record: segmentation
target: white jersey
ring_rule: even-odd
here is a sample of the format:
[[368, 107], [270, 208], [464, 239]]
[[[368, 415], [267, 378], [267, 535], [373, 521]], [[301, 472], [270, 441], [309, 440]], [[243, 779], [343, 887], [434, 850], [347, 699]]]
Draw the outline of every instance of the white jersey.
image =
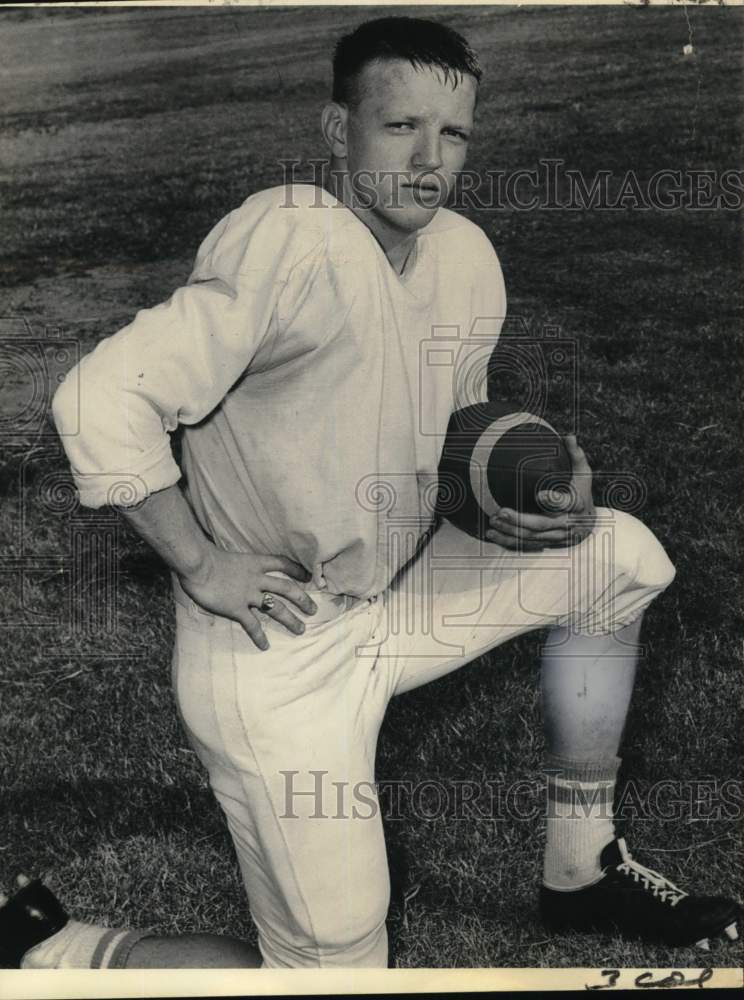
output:
[[[483, 230], [454, 212], [442, 208], [419, 234], [403, 275], [397, 273], [365, 223], [332, 195], [309, 184], [260, 191], [216, 225], [199, 249], [190, 281], [162, 305], [140, 311], [131, 324], [100, 343], [79, 365], [80, 398], [73, 392], [74, 378], [55, 397], [54, 412], [84, 506], [130, 501], [176, 483], [182, 474], [171, 453], [169, 433], [184, 424], [182, 459], [186, 495], [203, 529], [224, 550], [286, 555], [303, 565], [333, 593], [364, 597], [384, 590], [404, 559], [389, 550], [389, 524], [407, 525], [420, 536], [431, 523], [438, 462], [449, 417], [455, 407], [486, 398], [486, 366], [506, 313], [505, 291], [497, 256]], [[81, 434], [65, 434], [79, 415]]]

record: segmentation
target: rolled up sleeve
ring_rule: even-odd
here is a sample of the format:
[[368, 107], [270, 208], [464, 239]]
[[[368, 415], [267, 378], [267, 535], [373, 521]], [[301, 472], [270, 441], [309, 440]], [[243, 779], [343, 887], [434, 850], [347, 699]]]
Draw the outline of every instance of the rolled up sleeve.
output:
[[195, 424], [212, 411], [247, 368], [264, 338], [276, 333], [275, 306], [293, 260], [291, 217], [259, 201], [251, 206], [252, 199], [216, 227], [200, 249], [190, 283], [176, 291], [166, 303], [139, 312], [131, 324], [104, 340], [78, 364], [75, 376], [67, 378], [53, 397], [52, 414], [68, 457], [81, 504], [93, 508], [107, 504], [134, 505], [153, 492], [175, 484], [181, 472], [172, 455], [169, 435], [180, 423]]

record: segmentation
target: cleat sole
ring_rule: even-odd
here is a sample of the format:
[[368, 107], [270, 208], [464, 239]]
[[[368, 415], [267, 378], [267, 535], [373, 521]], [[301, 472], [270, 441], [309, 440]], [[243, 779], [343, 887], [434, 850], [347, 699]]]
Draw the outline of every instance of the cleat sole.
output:
[[38, 880], [28, 881], [20, 888], [0, 910], [0, 961], [9, 968], [20, 968], [22, 959], [26, 952], [64, 927], [68, 921], [68, 917], [61, 904], [50, 890]]
[[736, 923], [732, 923], [724, 929], [725, 936], [730, 940], [735, 941], [739, 939], [739, 935]]
[[710, 943], [708, 938], [703, 938], [695, 943], [697, 948], [698, 947], [706, 951], [710, 951]]

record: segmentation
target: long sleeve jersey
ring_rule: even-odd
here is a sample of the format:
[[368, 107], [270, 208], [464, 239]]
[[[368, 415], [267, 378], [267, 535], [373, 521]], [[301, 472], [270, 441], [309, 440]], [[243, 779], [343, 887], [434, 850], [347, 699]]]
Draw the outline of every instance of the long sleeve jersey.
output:
[[[420, 233], [402, 276], [396, 272], [368, 227], [333, 195], [310, 184], [261, 190], [218, 223], [200, 246], [189, 282], [163, 304], [139, 311], [131, 324], [99, 343], [54, 395], [53, 411], [83, 506], [98, 507], [111, 502], [133, 502], [179, 481], [203, 531], [224, 550], [286, 555], [303, 565], [332, 593], [366, 597], [384, 590], [405, 559], [405, 551], [390, 541], [399, 527], [420, 537], [431, 525], [437, 468], [450, 415], [455, 407], [486, 399], [486, 368], [506, 311], [505, 291], [498, 259], [484, 231], [458, 214], [442, 208]], [[183, 426], [181, 468], [174, 461], [169, 433]]]

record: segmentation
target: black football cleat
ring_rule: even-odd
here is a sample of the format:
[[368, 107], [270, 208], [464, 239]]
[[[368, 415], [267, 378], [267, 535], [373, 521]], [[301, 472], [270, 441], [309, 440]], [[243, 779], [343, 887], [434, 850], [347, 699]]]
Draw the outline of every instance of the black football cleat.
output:
[[22, 958], [28, 950], [55, 934], [67, 924], [69, 918], [61, 904], [50, 890], [39, 880], [33, 880], [18, 890], [0, 910], [0, 962], [7, 967], [20, 969]]
[[603, 876], [596, 884], [574, 891], [557, 891], [541, 886], [539, 903], [541, 916], [547, 928], [556, 931], [619, 932], [622, 936], [677, 947], [696, 945], [705, 950], [710, 950], [710, 938], [722, 934], [732, 941], [738, 939], [737, 921], [741, 914], [741, 907], [734, 901], [723, 897], [695, 896], [682, 891], [664, 877], [633, 860], [622, 837], [607, 843], [599, 858]]

